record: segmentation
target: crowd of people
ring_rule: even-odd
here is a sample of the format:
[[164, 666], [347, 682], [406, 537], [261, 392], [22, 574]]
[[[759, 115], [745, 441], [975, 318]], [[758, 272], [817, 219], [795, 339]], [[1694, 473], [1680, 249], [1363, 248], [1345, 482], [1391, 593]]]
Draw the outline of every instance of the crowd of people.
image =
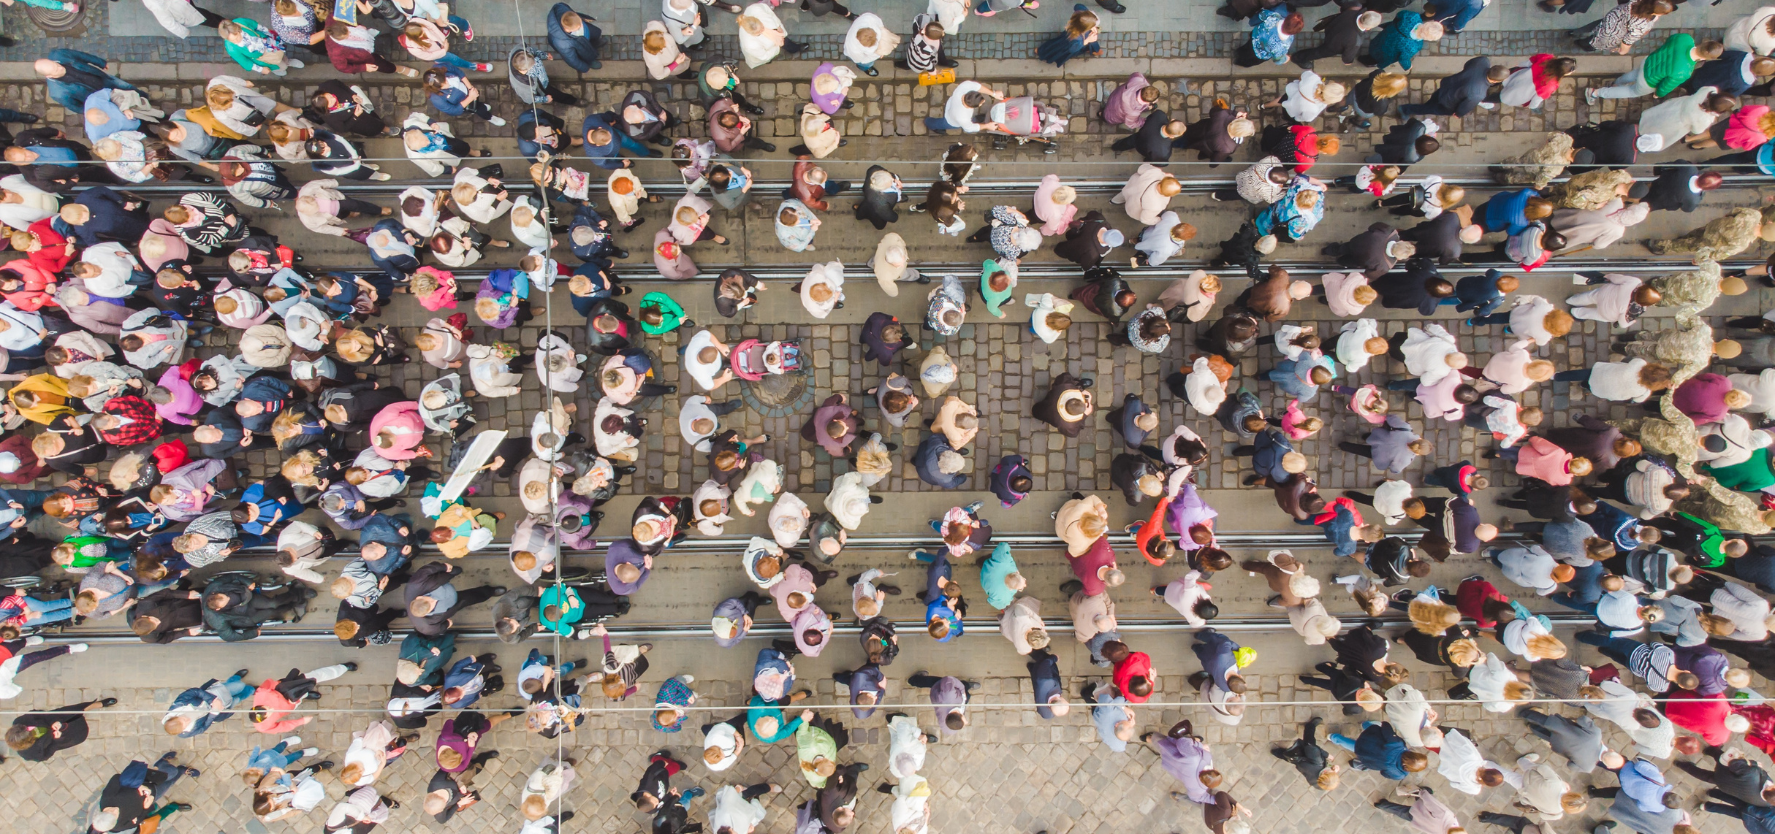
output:
[[[790, 635], [759, 650], [745, 711], [701, 726], [701, 764], [654, 754], [632, 799], [659, 833], [751, 834], [782, 785], [722, 786], [701, 824], [672, 777], [702, 767], [715, 774], [790, 738], [814, 796], [797, 808], [796, 831], [839, 833], [854, 822], [862, 772], [839, 711], [807, 704], [793, 662], [825, 651], [841, 618], [814, 602], [902, 450], [881, 432], [929, 421], [910, 459], [921, 480], [945, 490], [966, 486], [980, 409], [949, 392], [960, 371], [943, 347], [981, 302], [997, 318], [1014, 302], [1020, 262], [1046, 244], [1083, 271], [1076, 292], [1025, 296], [1033, 338], [1063, 340], [1079, 309], [1111, 322], [1113, 344], [1182, 360], [1164, 386], [1189, 408], [1170, 432], [1136, 392], [1103, 414], [1120, 443], [1110, 476], [1127, 504], [1151, 515], [1128, 529], [1139, 557], [1180, 574], [1152, 590], [1194, 631], [1196, 722], [1243, 722], [1254, 652], [1214, 629], [1213, 573], [1261, 575], [1300, 638], [1335, 655], [1303, 683], [1328, 689], [1361, 726], [1328, 739], [1390, 780], [1435, 767], [1453, 791], [1515, 790], [1522, 813], [1477, 819], [1522, 834], [1609, 798], [1609, 819], [1642, 834], [1696, 834], [1659, 762], [1706, 753], [1717, 766], [1673, 765], [1715, 786], [1705, 810], [1775, 831], [1775, 786], [1733, 741], [1775, 754], [1775, 709], [1749, 688], [1751, 671], [1775, 677], [1775, 550], [1751, 541], [1771, 528], [1775, 314], [1709, 325], [1708, 308], [1770, 274], [1721, 264], [1775, 234], [1775, 209], [1736, 208], [1689, 234], [1645, 245], [1694, 262], [1660, 277], [1588, 271], [1565, 300], [1520, 292], [1521, 277], [1557, 256], [1615, 245], [1654, 211], [1694, 211], [1730, 172], [1775, 175], [1775, 114], [1755, 103], [1775, 70], [1775, 6], [1752, 11], [1714, 42], [1675, 32], [1590, 99], [1663, 98], [1635, 120], [1578, 125], [1491, 169], [1500, 190], [1475, 206], [1460, 185], [1406, 171], [1440, 149], [1435, 118], [1544, 105], [1586, 59], [1541, 54], [1516, 67], [1475, 56], [1423, 101], [1394, 108], [1423, 44], [1460, 35], [1487, 4], [1439, 2], [1421, 14], [1391, 0], [1326, 9], [1323, 44], [1293, 52], [1309, 3], [1230, 0], [1220, 14], [1252, 23], [1234, 65], [1297, 62], [1303, 72], [1272, 102], [1217, 102], [1188, 125], [1159, 109], [1162, 87], [1135, 73], [1095, 113], [1131, 133], [1111, 147], [1144, 159], [1114, 200], [1141, 231], [1125, 233], [1052, 173], [1023, 207], [995, 204], [966, 240], [991, 247], [977, 282], [926, 275], [901, 235], [884, 233], [869, 267], [885, 295], [930, 284], [924, 322], [871, 313], [859, 337], [885, 378], [865, 390], [836, 390], [814, 407], [798, 441], [849, 461], [817, 510], [785, 488], [779, 456], [798, 443], [724, 429], [739, 383], [804, 367], [797, 342], [725, 342], [665, 290], [633, 295], [616, 270], [651, 195], [631, 159], [669, 155], [689, 189], [653, 236], [652, 261], [664, 279], [698, 278], [691, 247], [727, 244], [711, 213], [739, 211], [758, 181], [740, 155], [777, 149], [758, 135], [737, 64], [696, 57], [729, 13], [748, 69], [803, 50], [770, 5], [668, 0], [640, 37], [650, 78], [695, 80], [707, 118], [703, 139], [643, 87], [569, 131], [552, 107], [581, 104], [549, 71], [599, 72], [603, 36], [591, 17], [556, 3], [545, 22], [548, 49], [514, 48], [505, 68], [523, 111], [500, 115], [469, 76], [495, 70], [450, 51], [475, 36], [469, 21], [432, 0], [274, 1], [265, 20], [223, 18], [184, 0], [146, 0], [173, 35], [213, 27], [243, 70], [275, 78], [323, 57], [339, 71], [293, 108], [241, 76], [211, 77], [200, 102], [168, 111], [91, 54], [59, 48], [35, 64], [51, 100], [82, 118], [83, 140], [52, 126], [5, 130], [0, 212], [17, 257], [0, 265], [0, 361], [8, 383], [0, 448], [0, 573], [46, 579], [0, 600], [0, 697], [17, 697], [21, 672], [86, 645], [27, 650], [67, 626], [113, 617], [151, 644], [207, 633], [234, 643], [304, 617], [323, 591], [338, 602], [333, 631], [344, 648], [400, 643], [385, 715], [358, 731], [337, 765], [294, 733], [315, 718], [297, 709], [357, 662], [251, 681], [248, 669], [183, 690], [162, 719], [167, 735], [190, 739], [240, 710], [265, 738], [242, 773], [261, 821], [305, 815], [326, 801], [323, 771], [350, 790], [326, 812], [325, 830], [367, 834], [400, 804], [376, 782], [441, 717], [421, 810], [442, 823], [476, 803], [488, 734], [507, 719], [555, 739], [602, 704], [650, 691], [661, 742], [700, 722], [692, 675], [647, 681], [649, 645], [617, 642], [602, 623], [625, 614], [668, 547], [771, 505], [740, 559], [749, 589], [714, 608], [712, 640], [737, 647], [772, 603]], [[1149, 746], [1216, 834], [1250, 830], [1191, 720], [1145, 733], [1137, 709], [1160, 692], [1154, 661], [1119, 634], [1114, 596], [1124, 583], [1104, 498], [1075, 493], [1053, 515], [1074, 579], [1060, 589], [1077, 638], [1106, 677], [1070, 693], [1038, 598], [977, 500], [930, 521], [941, 543], [909, 555], [926, 569], [924, 633], [939, 643], [962, 637], [969, 596], [984, 599], [1029, 672], [1041, 718], [1064, 719], [1077, 699], [1111, 750]], [[806, 0], [802, 11], [850, 18], [843, 57], [814, 68], [774, 226], [785, 249], [811, 252], [833, 199], [852, 190], [818, 164], [847, 142], [833, 118], [882, 60], [950, 85], [947, 39], [968, 22], [1035, 2], [938, 0], [909, 22]], [[1317, 578], [1286, 549], [1235, 562], [1192, 475], [1217, 453], [1190, 424], [1213, 419], [1243, 442], [1231, 450], [1295, 523], [1320, 527], [1339, 566]], [[1247, 219], [1210, 262], [1247, 273], [1252, 284], [1222, 304], [1223, 278], [1197, 268], [1148, 300], [1109, 255], [1137, 235], [1129, 273], [1181, 259], [1196, 230], [1170, 205], [1184, 185], [1166, 166], [1176, 148], [1225, 164], [1254, 136], [1261, 154], [1213, 199], [1246, 206]], [[929, 742], [966, 733], [974, 681], [916, 671], [904, 686], [929, 691], [935, 734], [905, 713], [890, 716], [887, 772], [894, 832], [924, 833], [935, 789], [920, 773]], [[1461, 680], [1448, 694], [1518, 716], [1556, 752], [1497, 765], [1439, 715], [1391, 654], [1395, 645]], [[593, 539], [637, 464], [656, 398], [677, 397], [678, 432], [708, 463], [691, 495], [642, 496], [625, 529]], [[884, 705], [899, 643], [882, 569], [847, 576], [865, 664], [835, 676], [858, 720]], [[167, 790], [196, 771], [168, 755], [116, 773], [86, 817], [93, 834], [147, 830], [183, 808]], [[1054, 108], [962, 80], [924, 124], [933, 132], [1041, 139], [1060, 129]], [[1264, 259], [1315, 230], [1333, 188], [1372, 198], [1379, 222], [1322, 252], [1338, 266], [1315, 285]], [[516, 645], [540, 633], [602, 645], [590, 664], [532, 650], [516, 673], [512, 708], [480, 704], [507, 687], [494, 653], [457, 657], [456, 636], [483, 603], [498, 640]], [[1335, 444], [1377, 472], [1375, 489], [1324, 497], [1297, 447], [1346, 406], [1371, 430]], [[1576, 638], [1612, 662], [1584, 665], [1541, 615], [1478, 575], [1449, 590], [1411, 588], [1448, 558], [1490, 560], [1516, 593], [1596, 617]], [[79, 746], [106, 699], [18, 717], [5, 740], [27, 762]], [[251, 218], [287, 202], [308, 232], [362, 243], [374, 268], [322, 271]], [[1573, 34], [1575, 51], [1626, 54], [1676, 7], [1670, 0], [1631, 0]], [[917, 207], [950, 236], [969, 229], [963, 197], [982, 152], [964, 135]], [[1600, 401], [1645, 403], [1644, 415], [1612, 422], [1587, 413], [1556, 429], [1519, 395], [1547, 383], [1581, 383]], [[530, 771], [520, 796], [526, 834], [557, 833], [577, 764], [563, 754]], [[1094, 380], [1057, 372], [1031, 414], [1068, 438], [1099, 431]], [[361, 142], [398, 137], [414, 167], [450, 187], [410, 186], [389, 206], [347, 196], [339, 181], [390, 181], [399, 167], [365, 159]], [[480, 450], [471, 399], [514, 397], [533, 375], [550, 399], [522, 428]], [[515, 187], [445, 120], [475, 117], [503, 129], [509, 117], [535, 189]], [[1430, 315], [1450, 305], [1502, 345], [1481, 366], [1443, 325], [1424, 320], [1387, 339], [1372, 305]], [[911, 196], [900, 176], [876, 164], [856, 184], [855, 217], [883, 233]], [[349, 77], [372, 71], [419, 80], [427, 107], [392, 125]], [[1374, 804], [1427, 834], [1464, 831], [1435, 783]], [[1057, 65], [1099, 53], [1100, 14], [1080, 4], [1037, 56]], [[1401, 404], [1490, 440], [1481, 460], [1441, 460]], [[1579, 319], [1611, 325], [1621, 357], [1560, 369], [1561, 345]], [[529, 352], [512, 340], [563, 278], [583, 329], [549, 329]], [[845, 268], [832, 260], [790, 288], [815, 320], [844, 305]], [[1281, 756], [1324, 791], [1340, 781], [1314, 720]], [[1339, 129], [1374, 129], [1393, 118], [1374, 154], [1327, 182], [1308, 172], [1340, 151]], [[765, 283], [733, 267], [713, 279], [713, 307], [728, 319], [755, 305]], [[992, 465], [991, 492], [1007, 508], [1035, 491], [1029, 460], [1013, 452]], [[1523, 486], [1492, 505], [1529, 514], [1504, 540], [1473, 497], [1507, 472]], [[468, 587], [457, 559], [503, 547], [517, 581]], [[435, 314], [410, 342], [377, 317], [405, 294]], [[438, 370], [416, 399], [380, 380], [377, 366], [413, 361]], [[662, 382], [658, 336], [680, 331], [686, 393]], [[474, 506], [496, 479], [515, 483], [522, 517]], [[1341, 624], [1333, 608], [1409, 619], [1397, 635]], [[258, 547], [276, 551], [277, 583], [224, 563]], [[1408, 372], [1379, 386], [1339, 384], [1383, 356]], [[454, 275], [493, 248], [525, 253], [474, 282]], [[1375, 69], [1350, 87], [1313, 71], [1332, 57]], [[1262, 339], [1282, 357], [1260, 376], [1234, 379]], [[132, 184], [192, 183], [153, 212]], [[1293, 305], [1314, 299], [1345, 323], [1323, 334]], [[1732, 151], [1702, 164], [1654, 157], [1683, 147]], [[1620, 784], [1577, 791], [1566, 779], [1601, 767]], [[1608, 750], [1594, 716], [1624, 728], [1634, 748]], [[602, 549], [602, 571], [573, 572], [564, 555]], [[277, 472], [249, 472], [243, 454], [276, 448]], [[1499, 268], [1449, 281], [1440, 266], [1494, 262]], [[594, 413], [578, 413], [585, 366], [596, 376]], [[1546, 13], [1587, 13], [1589, 0], [1547, 1]], [[1674, 316], [1669, 328], [1635, 329], [1653, 309]], [[33, 124], [39, 115], [0, 110], [0, 123]], [[562, 234], [578, 266], [554, 259]], [[1265, 408], [1265, 381], [1288, 405]]]

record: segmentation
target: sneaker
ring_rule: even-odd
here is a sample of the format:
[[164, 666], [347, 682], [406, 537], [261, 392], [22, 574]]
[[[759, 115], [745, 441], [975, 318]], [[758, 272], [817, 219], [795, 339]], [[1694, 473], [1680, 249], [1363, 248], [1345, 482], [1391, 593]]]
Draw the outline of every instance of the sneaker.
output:
[[305, 63], [299, 60], [291, 58], [286, 58], [286, 64], [289, 68], [300, 69], [305, 67]]
[[303, 749], [300, 751], [303, 757], [312, 757], [320, 754], [320, 749], [315, 747], [309, 747]]
[[343, 664], [346, 667], [348, 672], [354, 672], [358, 670], [359, 666], [355, 661], [348, 661]]
[[490, 72], [493, 66], [489, 63], [479, 63], [475, 65], [478, 72]]
[[296, 747], [302, 744], [302, 739], [296, 735], [292, 735], [281, 740], [279, 743], [286, 745], [286, 747]]
[[490, 124], [496, 127], [502, 127], [506, 125], [506, 120], [498, 116], [494, 116], [489, 119]]
[[71, 653], [82, 653], [88, 650], [89, 645], [85, 643], [75, 643], [68, 648]]
[[1584, 97], [1587, 104], [1594, 106], [1598, 101], [1597, 89], [1593, 88], [1586, 88], [1584, 92]]

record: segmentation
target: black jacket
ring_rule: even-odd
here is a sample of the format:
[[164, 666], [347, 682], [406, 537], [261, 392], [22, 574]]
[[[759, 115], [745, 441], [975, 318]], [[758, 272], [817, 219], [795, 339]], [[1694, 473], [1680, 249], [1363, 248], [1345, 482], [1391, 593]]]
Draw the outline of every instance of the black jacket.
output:
[[[1239, 144], [1228, 134], [1227, 127], [1235, 119], [1235, 112], [1228, 108], [1216, 107], [1202, 120], [1188, 125], [1180, 141], [1183, 147], [1198, 151], [1200, 159], [1216, 163], [1230, 161]], [[1291, 153], [1285, 160], [1292, 160]]]
[[1407, 263], [1405, 270], [1391, 272], [1371, 281], [1370, 286], [1378, 292], [1381, 306], [1388, 309], [1416, 309], [1423, 317], [1432, 315], [1441, 302], [1427, 290], [1426, 284], [1432, 279], [1440, 277], [1439, 272], [1425, 258], [1417, 257]]
[[1338, 264], [1348, 269], [1361, 271], [1371, 281], [1381, 277], [1393, 268], [1395, 260], [1388, 252], [1388, 248], [1393, 242], [1401, 240], [1399, 232], [1386, 223], [1376, 222], [1366, 230], [1356, 235], [1341, 247]]
[[[1145, 120], [1133, 137], [1134, 148], [1147, 163], [1169, 163], [1174, 145], [1174, 140], [1163, 135], [1161, 131], [1171, 121], [1171, 117], [1164, 111], [1156, 108], [1149, 112]], [[1187, 135], [1175, 141], [1187, 140]]]
[[1364, 33], [1357, 27], [1357, 21], [1363, 10], [1359, 7], [1344, 9], [1318, 21], [1313, 30], [1325, 33], [1323, 38], [1315, 53], [1326, 58], [1332, 55], [1338, 55], [1344, 64], [1353, 64], [1357, 60]]
[[889, 343], [884, 340], [882, 332], [887, 325], [898, 323], [898, 319], [890, 314], [880, 311], [871, 314], [864, 324], [860, 339], [865, 348], [864, 360], [873, 360], [883, 365], [890, 364], [899, 350], [905, 347], [907, 342], [904, 336], [899, 342]]
[[1579, 125], [1567, 131], [1572, 137], [1575, 150], [1591, 152], [1593, 158], [1585, 165], [1619, 167], [1633, 165], [1637, 158], [1637, 141], [1639, 134], [1637, 123], [1618, 120], [1613, 120], [1594, 125]]
[[1648, 184], [1643, 199], [1654, 210], [1679, 210], [1685, 212], [1693, 212], [1703, 200], [1705, 194], [1690, 187], [1691, 181], [1701, 173], [1697, 165], [1684, 161], [1654, 167], [1655, 179]]
[[1101, 211], [1091, 210], [1070, 225], [1065, 234], [1065, 240], [1055, 245], [1054, 250], [1055, 254], [1072, 262], [1087, 270], [1097, 266], [1109, 250], [1098, 239], [1099, 232], [1109, 226]]
[[1421, 161], [1422, 157], [1417, 151], [1416, 142], [1427, 134], [1427, 126], [1420, 118], [1414, 118], [1390, 128], [1380, 144], [1375, 147], [1375, 153], [1370, 157], [1370, 161], [1399, 166], [1403, 168]]
[[1401, 239], [1415, 243], [1417, 247], [1417, 257], [1432, 259], [1443, 265], [1459, 261], [1463, 250], [1463, 243], [1460, 237], [1461, 217], [1453, 211], [1444, 211], [1435, 218], [1399, 232]]
[[1491, 60], [1485, 56], [1477, 56], [1467, 61], [1459, 72], [1442, 79], [1432, 99], [1457, 116], [1469, 116], [1485, 98], [1490, 86], [1487, 74], [1491, 66]]
[[887, 224], [895, 222], [900, 218], [894, 206], [905, 199], [903, 192], [897, 193], [875, 190], [869, 184], [877, 171], [887, 172], [882, 166], [876, 165], [869, 168], [862, 180], [862, 196], [856, 207], [856, 217], [860, 220], [868, 220], [878, 231], [885, 229]]

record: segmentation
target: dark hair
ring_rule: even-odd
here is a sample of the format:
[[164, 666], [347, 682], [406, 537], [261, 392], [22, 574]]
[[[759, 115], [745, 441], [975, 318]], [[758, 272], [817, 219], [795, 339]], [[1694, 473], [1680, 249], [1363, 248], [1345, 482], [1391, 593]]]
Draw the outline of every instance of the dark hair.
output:
[[1455, 285], [1444, 278], [1434, 277], [1425, 281], [1424, 287], [1426, 292], [1434, 298], [1447, 298], [1453, 295], [1455, 291]]
[[1436, 152], [1440, 147], [1440, 142], [1433, 137], [1428, 136], [1424, 136], [1417, 139], [1414, 146], [1417, 154], [1420, 156], [1427, 156]]
[[1219, 610], [1217, 606], [1212, 600], [1206, 599], [1198, 600], [1193, 612], [1200, 618], [1206, 620], [1214, 619], [1219, 615]]
[[1470, 404], [1478, 401], [1480, 394], [1478, 390], [1473, 386], [1468, 384], [1461, 384], [1454, 389], [1452, 396], [1458, 402], [1464, 404]]

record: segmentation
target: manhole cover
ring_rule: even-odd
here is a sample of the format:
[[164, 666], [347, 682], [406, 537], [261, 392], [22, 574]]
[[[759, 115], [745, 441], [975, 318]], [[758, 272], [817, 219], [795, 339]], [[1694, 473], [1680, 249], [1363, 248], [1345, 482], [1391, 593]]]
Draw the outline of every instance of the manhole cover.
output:
[[752, 409], [766, 416], [783, 417], [804, 411], [813, 403], [814, 395], [808, 387], [806, 374], [802, 372], [767, 375], [756, 382], [748, 382], [742, 389], [742, 397]]
[[62, 35], [72, 35], [85, 33], [85, 3], [80, 11], [72, 12], [61, 10], [53, 10], [31, 6], [25, 8], [26, 13], [33, 23], [46, 32]]

